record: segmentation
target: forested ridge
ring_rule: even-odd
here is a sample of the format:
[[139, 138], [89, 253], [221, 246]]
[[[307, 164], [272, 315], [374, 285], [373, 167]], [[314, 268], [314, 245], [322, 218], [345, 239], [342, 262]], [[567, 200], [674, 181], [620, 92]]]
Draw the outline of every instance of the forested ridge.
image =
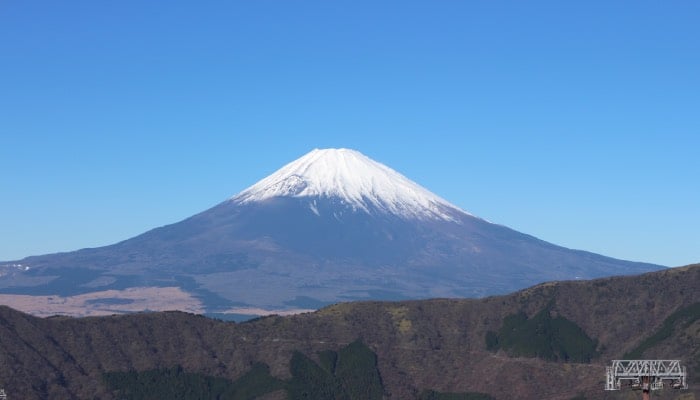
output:
[[[571, 399], [624, 398], [622, 393], [603, 392], [604, 367], [610, 360], [626, 356], [681, 359], [687, 367], [692, 389], [684, 394], [697, 394], [700, 373], [699, 314], [700, 265], [635, 276], [583, 281], [546, 283], [509, 295], [476, 300], [440, 299], [417, 301], [340, 303], [312, 313], [286, 317], [271, 316], [243, 323], [226, 322], [180, 312], [147, 313], [84, 318], [37, 318], [0, 306], [0, 384], [10, 398], [37, 399], [138, 398], [166, 387], [201, 398], [256, 398], [267, 399], [332, 398], [434, 399], [523, 398]], [[654, 398], [673, 399], [683, 393], [664, 390]]]

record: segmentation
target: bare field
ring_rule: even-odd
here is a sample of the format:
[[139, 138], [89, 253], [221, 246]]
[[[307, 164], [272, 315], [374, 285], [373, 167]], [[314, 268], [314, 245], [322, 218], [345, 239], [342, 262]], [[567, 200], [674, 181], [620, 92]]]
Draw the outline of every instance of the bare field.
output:
[[122, 290], [115, 290], [99, 291], [73, 296], [64, 297], [60, 296], [40, 296], [5, 294], [0, 294], [0, 303], [21, 311], [37, 316], [44, 317], [55, 315], [61, 315], [77, 317], [106, 315], [147, 311], [163, 311], [176, 310], [200, 314], [204, 312], [203, 304], [197, 298], [177, 287], [135, 287]]

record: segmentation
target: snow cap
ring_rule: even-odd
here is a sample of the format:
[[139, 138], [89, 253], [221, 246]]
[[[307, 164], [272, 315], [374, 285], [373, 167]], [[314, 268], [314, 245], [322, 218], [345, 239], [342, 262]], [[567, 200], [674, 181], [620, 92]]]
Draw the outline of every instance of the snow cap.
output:
[[370, 213], [380, 211], [406, 217], [452, 220], [454, 213], [463, 211], [392, 169], [367, 157], [358, 151], [342, 148], [338, 149], [315, 149], [298, 159], [284, 166], [272, 174], [236, 195], [232, 200], [241, 204], [257, 202], [276, 197], [322, 197], [340, 199], [354, 208]]

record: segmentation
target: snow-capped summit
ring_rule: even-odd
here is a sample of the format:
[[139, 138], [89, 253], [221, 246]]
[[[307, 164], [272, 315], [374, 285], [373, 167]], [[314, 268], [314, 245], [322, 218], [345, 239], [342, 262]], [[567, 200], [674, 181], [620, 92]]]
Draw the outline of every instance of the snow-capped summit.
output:
[[179, 285], [182, 294], [202, 305], [208, 312], [237, 314], [242, 310], [280, 310], [316, 308], [341, 301], [360, 300], [399, 300], [438, 297], [469, 297], [502, 294], [546, 281], [584, 279], [619, 274], [635, 274], [662, 268], [654, 265], [618, 260], [578, 250], [570, 250], [467, 214], [395, 171], [352, 149], [313, 150], [237, 195], [182, 221], [157, 228], [109, 246], [35, 257], [0, 264], [0, 288], [24, 289], [23, 294], [70, 296], [148, 286]]
[[370, 213], [377, 211], [390, 213], [401, 217], [408, 218], [453, 220], [454, 213], [463, 211], [392, 169], [367, 157], [358, 151], [340, 148], [342, 149], [315, 149], [298, 159], [288, 164], [231, 199], [240, 204], [257, 202], [276, 197], [316, 198], [322, 197], [340, 200], [354, 209]]

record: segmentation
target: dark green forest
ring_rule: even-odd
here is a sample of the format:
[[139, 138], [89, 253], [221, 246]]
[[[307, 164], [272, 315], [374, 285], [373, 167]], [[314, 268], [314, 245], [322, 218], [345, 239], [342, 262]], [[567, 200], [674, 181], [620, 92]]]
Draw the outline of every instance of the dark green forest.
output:
[[[329, 350], [317, 353], [321, 365], [299, 351], [294, 352], [290, 361], [290, 370], [292, 377], [285, 382], [271, 376], [267, 365], [260, 363], [254, 364], [247, 373], [235, 381], [193, 373], [185, 372], [180, 366], [146, 371], [108, 372], [103, 375], [104, 380], [109, 388], [117, 393], [119, 398], [126, 400], [142, 400], [158, 398], [176, 400], [183, 399], [251, 400], [265, 394], [284, 389], [289, 400], [381, 400], [384, 390], [377, 366], [377, 355], [359, 339], [336, 352]], [[477, 393], [444, 393], [428, 390], [419, 395], [421, 400], [488, 400], [492, 397]]]
[[596, 351], [597, 341], [593, 340], [575, 323], [561, 316], [552, 317], [551, 304], [529, 319], [524, 312], [512, 314], [504, 318], [503, 322], [498, 334], [492, 331], [487, 332], [485, 338], [487, 350], [496, 351], [503, 348], [510, 356], [535, 357], [550, 361], [557, 361], [581, 363], [588, 363], [598, 355]]
[[238, 400], [253, 399], [263, 394], [284, 388], [284, 382], [272, 377], [269, 373], [269, 367], [261, 362], [252, 366], [251, 370], [235, 382], [226, 379], [208, 376], [196, 373], [187, 373], [179, 366], [169, 368], [145, 371], [109, 372], [102, 375], [109, 388], [118, 392], [119, 398], [135, 400], [158, 399], [217, 399]]

